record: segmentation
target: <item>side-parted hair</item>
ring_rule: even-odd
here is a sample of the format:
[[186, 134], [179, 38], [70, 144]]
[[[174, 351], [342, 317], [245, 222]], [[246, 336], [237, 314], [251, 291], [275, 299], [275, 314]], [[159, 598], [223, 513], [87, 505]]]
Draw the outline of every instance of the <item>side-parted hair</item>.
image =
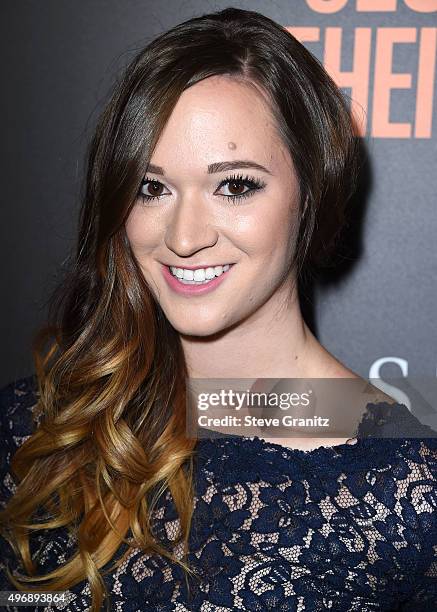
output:
[[[124, 224], [136, 198], [153, 150], [183, 90], [213, 75], [229, 75], [263, 92], [270, 104], [282, 140], [288, 148], [298, 176], [301, 194], [299, 235], [293, 265], [299, 276], [306, 267], [326, 264], [345, 222], [346, 206], [355, 188], [358, 165], [357, 141], [346, 100], [318, 60], [282, 26], [258, 12], [231, 8], [187, 20], [152, 40], [129, 64], [102, 114], [89, 147], [85, 189], [80, 215], [78, 240], [70, 271], [52, 296], [47, 324], [36, 334], [33, 347], [38, 386], [35, 431], [18, 449], [10, 464], [19, 484], [0, 517], [1, 531], [19, 555], [30, 578], [23, 580], [9, 577], [18, 589], [39, 590], [65, 590], [87, 578], [92, 594], [92, 611], [100, 610], [105, 596], [110, 599], [100, 570], [111, 560], [117, 568], [134, 545], [146, 553], [162, 555], [177, 563], [192, 577], [186, 556], [193, 508], [193, 463], [196, 441], [185, 438], [186, 381], [187, 371], [179, 336], [153, 297], [127, 239]], [[77, 553], [49, 574], [37, 576], [29, 545], [30, 531], [67, 527], [77, 535]], [[170, 491], [181, 525], [175, 544], [182, 543], [186, 554], [178, 558], [153, 536], [151, 526], [153, 511], [164, 493]], [[38, 508], [47, 510], [45, 522], [31, 522]], [[126, 554], [113, 561], [121, 544], [127, 544]]]

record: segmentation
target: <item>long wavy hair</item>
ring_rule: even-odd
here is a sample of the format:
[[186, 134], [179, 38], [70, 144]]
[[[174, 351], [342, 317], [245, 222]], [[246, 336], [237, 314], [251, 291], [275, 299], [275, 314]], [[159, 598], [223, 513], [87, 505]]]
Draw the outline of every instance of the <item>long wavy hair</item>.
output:
[[[186, 577], [195, 573], [186, 560], [194, 499], [193, 470], [196, 442], [185, 435], [186, 382], [187, 370], [179, 337], [153, 297], [127, 239], [124, 223], [134, 202], [158, 138], [183, 91], [212, 75], [229, 75], [266, 93], [281, 137], [288, 148], [300, 182], [300, 226], [293, 264], [299, 276], [305, 268], [327, 264], [346, 220], [346, 205], [355, 188], [358, 165], [357, 139], [346, 101], [319, 61], [283, 27], [258, 12], [229, 8], [185, 21], [152, 40], [127, 66], [99, 120], [89, 147], [84, 196], [80, 212], [78, 240], [69, 271], [52, 296], [46, 325], [35, 335], [33, 350], [38, 385], [34, 432], [16, 452], [10, 465], [19, 485], [1, 515], [1, 532], [10, 542], [29, 576], [20, 580], [8, 575], [18, 589], [33, 590], [64, 590], [84, 580], [89, 580], [93, 611], [99, 610], [106, 596], [109, 601], [102, 568], [111, 561], [111, 570], [119, 566], [133, 546], [166, 557], [184, 568]], [[33, 531], [54, 529], [66, 526], [77, 538], [77, 552], [55, 571], [39, 576], [30, 554], [29, 535]], [[179, 518], [179, 531], [173, 543], [182, 545], [184, 553], [177, 555], [156, 538], [151, 527], [154, 509], [164, 493], [170, 492]], [[35, 513], [42, 508], [47, 512], [44, 521], [35, 520]], [[116, 553], [125, 543], [126, 552], [116, 560]]]

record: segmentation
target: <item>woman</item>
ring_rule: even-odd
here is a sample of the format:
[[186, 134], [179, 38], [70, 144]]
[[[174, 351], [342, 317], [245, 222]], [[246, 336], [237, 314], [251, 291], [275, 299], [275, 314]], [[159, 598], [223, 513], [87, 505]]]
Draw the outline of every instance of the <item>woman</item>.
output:
[[[53, 304], [51, 325], [38, 336], [35, 349], [36, 376], [3, 389], [3, 435], [5, 442], [2, 483], [7, 502], [1, 516], [4, 566], [2, 589], [68, 591], [62, 609], [148, 610], [380, 610], [429, 608], [437, 599], [432, 567], [436, 534], [436, 442], [405, 407], [376, 392], [368, 414], [386, 417], [386, 429], [374, 427], [376, 437], [407, 422], [416, 439], [327, 439], [271, 441], [255, 436], [227, 436], [197, 440], [186, 436], [186, 379], [190, 378], [304, 378], [361, 379], [319, 344], [301, 317], [296, 281], [315, 266], [327, 262], [344, 222], [346, 205], [354, 189], [358, 165], [357, 143], [343, 97], [317, 60], [283, 28], [259, 13], [231, 8], [184, 22], [152, 41], [129, 65], [98, 125], [91, 147], [75, 265]], [[20, 484], [14, 488], [12, 471]]]

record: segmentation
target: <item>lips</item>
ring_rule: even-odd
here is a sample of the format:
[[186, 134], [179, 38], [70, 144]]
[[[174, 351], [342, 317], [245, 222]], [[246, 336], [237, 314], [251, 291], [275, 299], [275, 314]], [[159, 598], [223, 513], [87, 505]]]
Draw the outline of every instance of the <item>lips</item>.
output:
[[231, 264], [228, 270], [220, 275], [204, 283], [183, 283], [171, 273], [167, 265], [162, 265], [162, 273], [168, 285], [175, 293], [186, 296], [190, 296], [203, 295], [212, 291], [219, 287], [228, 278], [234, 266], [235, 265]]
[[[201, 269], [205, 269], [209, 267], [215, 268], [214, 267], [227, 265], [227, 262], [223, 263], [219, 262], [220, 263], [210, 264], [203, 264], [201, 263], [193, 266], [189, 266], [185, 264], [181, 265], [176, 264], [172, 263], [167, 263], [163, 264], [165, 265], [169, 268], [173, 267], [176, 268], [192, 270]], [[231, 267], [234, 263], [228, 263]]]

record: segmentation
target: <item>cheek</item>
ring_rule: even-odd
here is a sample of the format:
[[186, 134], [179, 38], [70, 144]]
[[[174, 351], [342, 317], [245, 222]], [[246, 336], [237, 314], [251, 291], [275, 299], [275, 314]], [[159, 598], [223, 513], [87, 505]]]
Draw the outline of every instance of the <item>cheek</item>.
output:
[[298, 227], [298, 212], [293, 203], [273, 199], [266, 202], [266, 206], [260, 207], [255, 214], [240, 219], [233, 226], [234, 236], [239, 236], [244, 243], [246, 251], [250, 254], [264, 254], [268, 253], [278, 255], [280, 251], [288, 251], [290, 244], [294, 243], [296, 234]]
[[141, 226], [138, 212], [136, 206], [134, 206], [130, 213], [125, 222], [125, 228], [126, 234], [130, 243], [133, 249], [140, 242], [141, 236]]
[[147, 219], [144, 211], [142, 211], [139, 207], [135, 206], [130, 213], [125, 223], [126, 234], [132, 249], [138, 256], [142, 252], [147, 251], [152, 248], [156, 239], [156, 232], [150, 222], [150, 219]]

